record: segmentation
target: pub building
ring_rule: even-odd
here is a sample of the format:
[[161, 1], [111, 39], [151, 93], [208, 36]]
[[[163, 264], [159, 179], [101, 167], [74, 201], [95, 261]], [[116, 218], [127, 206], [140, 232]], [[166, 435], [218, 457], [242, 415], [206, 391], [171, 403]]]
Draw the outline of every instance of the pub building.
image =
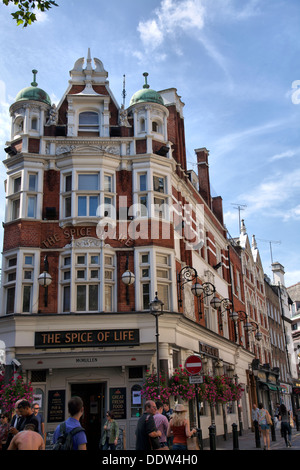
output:
[[[89, 449], [97, 449], [107, 410], [113, 410], [126, 439], [126, 449], [134, 449], [136, 424], [145, 404], [140, 391], [148, 370], [156, 373], [158, 361], [161, 372], [170, 376], [192, 354], [201, 354], [204, 373], [230, 375], [245, 388], [238, 411], [236, 402], [226, 406], [226, 418], [221, 408], [217, 406], [215, 418], [217, 436], [224, 436], [224, 418], [230, 432], [232, 423], [241, 422], [244, 429], [251, 427], [251, 401], [249, 388], [255, 341], [250, 333], [247, 343], [242, 332], [243, 322], [234, 323], [230, 308], [223, 308], [229, 299], [241, 310], [247, 309], [236, 272], [242, 273], [239, 255], [228, 254], [229, 243], [223, 221], [222, 198], [210, 195], [208, 149], [195, 149], [199, 172], [188, 170], [186, 161], [183, 104], [174, 87], [157, 92], [148, 86], [148, 74], [144, 73], [144, 85], [132, 97], [128, 107], [118, 104], [109, 86], [108, 75], [100, 59], [92, 59], [89, 50], [87, 57], [75, 61], [66, 91], [57, 106], [52, 104], [48, 94], [36, 84], [37, 71], [33, 71], [33, 82], [18, 93], [10, 108], [11, 137], [5, 149], [6, 155], [4, 162], [7, 171], [1, 292], [0, 337], [5, 344], [6, 381], [14, 374], [21, 374], [26, 382], [31, 382], [35, 398], [39, 401], [49, 439], [56, 426], [68, 416], [67, 403], [72, 395], [80, 395], [84, 401], [85, 411], [82, 423], [87, 432]], [[204, 439], [208, 438], [211, 419], [209, 405], [201, 403], [201, 425]], [[149, 306], [155, 298], [162, 302], [162, 310], [156, 318]], [[189, 402], [190, 423], [197, 425], [195, 403]]]

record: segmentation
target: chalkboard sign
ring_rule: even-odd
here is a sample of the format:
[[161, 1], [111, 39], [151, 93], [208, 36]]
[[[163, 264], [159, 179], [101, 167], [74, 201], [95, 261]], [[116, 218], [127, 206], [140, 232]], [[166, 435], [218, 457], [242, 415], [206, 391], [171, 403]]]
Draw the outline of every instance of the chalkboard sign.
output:
[[121, 419], [126, 419], [126, 388], [119, 387], [117, 388], [110, 388], [109, 405], [109, 410], [113, 412], [116, 420]]
[[46, 435], [45, 450], [52, 450], [52, 446], [54, 431], [49, 431], [51, 432], [47, 432]]
[[48, 417], [47, 419], [48, 423], [59, 423], [65, 420], [65, 390], [56, 390], [54, 391], [52, 390], [48, 392]]

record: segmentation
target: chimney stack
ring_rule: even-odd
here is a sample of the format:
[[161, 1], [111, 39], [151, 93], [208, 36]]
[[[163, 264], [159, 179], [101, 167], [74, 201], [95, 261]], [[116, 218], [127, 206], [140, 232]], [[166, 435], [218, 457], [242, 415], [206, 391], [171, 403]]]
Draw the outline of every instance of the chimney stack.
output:
[[208, 159], [209, 151], [205, 148], [201, 148], [195, 150], [197, 157], [198, 170], [199, 188], [199, 192], [207, 204], [211, 209], [211, 196], [210, 189], [209, 170]]

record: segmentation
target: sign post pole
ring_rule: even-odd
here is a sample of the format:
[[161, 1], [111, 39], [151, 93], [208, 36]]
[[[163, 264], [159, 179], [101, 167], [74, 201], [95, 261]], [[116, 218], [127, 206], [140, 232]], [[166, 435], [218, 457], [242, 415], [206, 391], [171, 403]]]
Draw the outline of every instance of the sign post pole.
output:
[[[189, 356], [186, 360], [185, 367], [189, 374], [190, 374], [190, 383], [196, 383], [196, 397], [197, 419], [197, 434], [199, 446], [200, 450], [203, 450], [203, 445], [202, 432], [200, 418], [200, 411], [201, 403], [199, 400], [199, 389], [198, 391], [199, 383], [203, 382], [202, 376], [197, 376], [202, 369], [202, 362], [200, 356]], [[194, 376], [192, 381], [192, 376]]]

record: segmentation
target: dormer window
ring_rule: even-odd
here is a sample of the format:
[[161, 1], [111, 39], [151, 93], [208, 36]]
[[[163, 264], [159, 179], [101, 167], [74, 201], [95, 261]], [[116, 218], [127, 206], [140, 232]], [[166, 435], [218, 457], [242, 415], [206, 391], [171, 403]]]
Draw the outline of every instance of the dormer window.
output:
[[98, 113], [90, 111], [86, 111], [79, 114], [79, 131], [90, 132], [99, 132], [99, 117]]

